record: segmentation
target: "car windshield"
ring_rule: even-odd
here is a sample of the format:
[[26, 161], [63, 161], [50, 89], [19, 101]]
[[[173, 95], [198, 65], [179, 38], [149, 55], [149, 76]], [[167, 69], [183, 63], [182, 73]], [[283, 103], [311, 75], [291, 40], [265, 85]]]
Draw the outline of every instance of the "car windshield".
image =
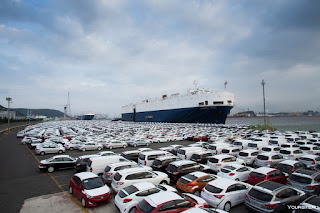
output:
[[218, 188], [209, 184], [205, 186], [205, 189], [210, 192], [213, 193], [219, 193], [223, 191], [223, 189]]
[[249, 193], [249, 196], [253, 197], [258, 200], [260, 200], [266, 202], [270, 202], [272, 200], [273, 196], [269, 194], [259, 191], [253, 188], [249, 191], [248, 195]]
[[239, 155], [240, 156], [245, 157], [249, 156], [249, 154], [244, 152], [240, 152]]
[[142, 200], [138, 205], [140, 210], [143, 212], [147, 213], [151, 212], [156, 208], [152, 206], [149, 204], [149, 203], [144, 200]]
[[95, 178], [91, 178], [83, 180], [84, 188], [88, 190], [89, 190], [102, 187], [103, 185], [104, 187], [104, 184], [100, 178], [101, 177], [93, 177]]
[[309, 184], [313, 181], [311, 180], [313, 179], [305, 177], [296, 175], [294, 174], [293, 174], [289, 177], [290, 181], [298, 182], [302, 184]]
[[169, 164], [168, 168], [167, 166], [167, 171], [173, 172], [177, 172], [178, 171], [178, 167], [174, 166], [176, 165]]
[[136, 192], [139, 191], [135, 186], [131, 185], [129, 186], [128, 186], [123, 189], [119, 192], [119, 196], [122, 198], [123, 198]]

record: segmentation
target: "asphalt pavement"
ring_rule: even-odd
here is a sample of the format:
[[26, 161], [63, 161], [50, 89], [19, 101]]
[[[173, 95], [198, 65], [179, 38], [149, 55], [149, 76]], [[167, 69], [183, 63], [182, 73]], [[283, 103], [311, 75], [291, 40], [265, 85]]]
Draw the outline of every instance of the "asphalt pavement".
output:
[[[20, 212], [24, 203], [24, 210], [20, 213], [35, 212], [35, 207], [39, 212], [43, 211], [52, 212], [111, 212], [118, 212], [114, 206], [113, 201], [105, 205], [95, 208], [89, 208], [83, 209], [75, 197], [68, 194], [69, 182], [75, 172], [72, 170], [66, 170], [56, 171], [50, 174], [45, 172], [40, 172], [38, 168], [39, 161], [53, 156], [57, 154], [38, 155], [26, 145], [21, 145], [21, 139], [16, 137], [16, 133], [22, 129], [18, 129], [14, 131], [0, 135], [0, 158], [2, 163], [2, 167], [0, 175], [0, 202], [1, 212], [11, 213]], [[188, 145], [194, 142], [188, 141], [178, 141], [180, 142], [156, 143], [152, 144], [148, 147], [155, 149], [172, 144]], [[84, 152], [76, 150], [71, 151], [67, 150], [65, 154], [75, 157], [86, 154], [93, 154], [98, 152], [97, 150]], [[241, 204], [232, 208], [230, 212], [247, 212]], [[135, 150], [137, 147], [128, 147], [111, 150], [118, 153], [129, 150]]]

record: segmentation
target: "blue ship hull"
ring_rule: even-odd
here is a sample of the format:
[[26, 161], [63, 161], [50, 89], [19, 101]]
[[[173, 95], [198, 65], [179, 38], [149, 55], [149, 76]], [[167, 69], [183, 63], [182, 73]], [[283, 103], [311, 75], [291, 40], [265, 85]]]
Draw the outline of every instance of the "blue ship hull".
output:
[[208, 107], [203, 107], [185, 108], [179, 109], [163, 110], [143, 112], [131, 113], [122, 113], [122, 121], [148, 122], [159, 122], [182, 123], [211, 123], [224, 124], [228, 114], [232, 108], [232, 106], [206, 106]]
[[82, 115], [77, 117], [77, 120], [92, 120], [94, 117], [94, 115], [90, 115], [92, 114], [88, 115]]

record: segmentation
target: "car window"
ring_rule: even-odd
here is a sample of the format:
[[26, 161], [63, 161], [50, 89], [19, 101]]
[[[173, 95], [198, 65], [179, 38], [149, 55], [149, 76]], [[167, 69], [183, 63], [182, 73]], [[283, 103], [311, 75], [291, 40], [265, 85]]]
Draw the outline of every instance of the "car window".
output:
[[160, 189], [154, 188], [147, 190], [137, 193], [136, 196], [146, 196], [156, 193], [160, 192]]
[[73, 161], [71, 158], [65, 157], [64, 156], [63, 161], [70, 161], [68, 162]]
[[141, 173], [134, 173], [136, 174], [131, 174], [129, 175], [124, 179], [129, 180], [141, 179]]
[[73, 179], [75, 183], [79, 186], [82, 186], [82, 183], [79, 177], [75, 176], [74, 175]]
[[59, 162], [63, 161], [63, 158], [56, 158], [51, 161], [52, 162]]
[[281, 191], [275, 196], [278, 198], [282, 199], [290, 197], [290, 195], [286, 189], [285, 189]]
[[277, 176], [275, 171], [272, 172], [268, 174], [269, 177], [273, 177]]
[[179, 208], [177, 209], [182, 208], [186, 208], [191, 207], [191, 202], [186, 200], [175, 200], [176, 206], [176, 208]]
[[229, 186], [226, 191], [227, 193], [230, 192], [236, 191], [236, 189], [237, 189], [235, 184], [234, 184], [230, 186]]
[[175, 201], [170, 201], [166, 203], [165, 203], [161, 206], [159, 210], [162, 211], [167, 211], [172, 210], [176, 208], [175, 203]]
[[243, 167], [236, 170], [238, 172], [243, 172], [248, 171], [250, 170], [246, 167]]
[[143, 172], [140, 179], [148, 178], [152, 178], [153, 177], [153, 173], [147, 172]]

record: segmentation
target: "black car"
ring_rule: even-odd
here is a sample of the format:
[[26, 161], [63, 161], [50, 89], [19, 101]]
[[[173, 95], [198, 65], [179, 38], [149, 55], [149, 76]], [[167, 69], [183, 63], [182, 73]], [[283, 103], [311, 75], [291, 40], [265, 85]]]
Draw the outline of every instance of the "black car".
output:
[[126, 151], [121, 153], [120, 155], [125, 158], [129, 160], [131, 160], [137, 162], [138, 162], [138, 157], [140, 152], [136, 150], [132, 150], [134, 151]]
[[101, 155], [82, 155], [84, 156], [79, 156], [79, 159], [78, 157], [74, 166], [75, 171], [78, 172], [82, 172], [86, 171], [87, 167], [88, 164], [91, 157], [98, 157]]
[[68, 155], [57, 155], [45, 160], [41, 160], [39, 166], [40, 171], [47, 171], [51, 173], [52, 172], [56, 170], [65, 169], [73, 169], [75, 165], [76, 159]]
[[192, 154], [191, 158], [189, 159], [191, 160], [201, 164], [207, 164], [208, 159], [212, 157], [212, 153], [208, 151], [202, 151], [204, 152], [200, 152]]
[[170, 163], [174, 161], [177, 161], [179, 158], [175, 156], [163, 156], [165, 157], [160, 157], [155, 159], [153, 162], [152, 166], [151, 166], [154, 171], [158, 171], [165, 172], [167, 167], [169, 164]]
[[202, 171], [208, 173], [213, 173], [213, 172], [208, 166], [202, 165], [199, 164], [193, 161], [187, 160], [180, 160], [178, 161], [170, 162], [166, 170], [166, 172], [168, 175], [170, 179], [171, 183], [176, 183], [178, 179], [187, 174], [193, 172], [198, 171]]

